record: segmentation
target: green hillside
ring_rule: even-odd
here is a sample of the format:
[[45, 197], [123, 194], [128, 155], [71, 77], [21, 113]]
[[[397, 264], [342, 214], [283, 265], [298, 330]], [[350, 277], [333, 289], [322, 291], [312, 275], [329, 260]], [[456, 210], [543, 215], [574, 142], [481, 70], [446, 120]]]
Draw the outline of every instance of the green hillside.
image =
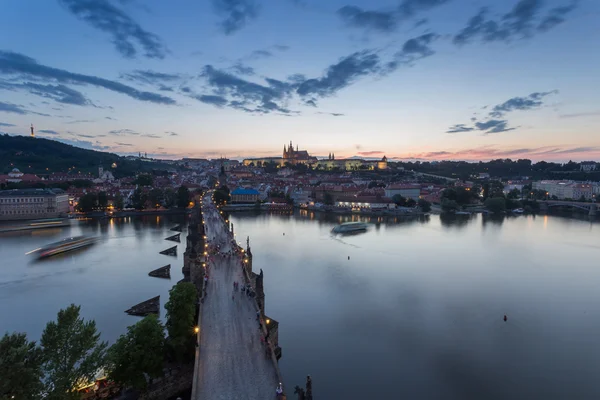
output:
[[[76, 172], [97, 174], [99, 166], [110, 169], [116, 177], [132, 176], [139, 172], [149, 172], [153, 170], [162, 170], [173, 169], [170, 165], [154, 162], [138, 160], [130, 160], [112, 153], [84, 149], [49, 139], [18, 136], [0, 135], [0, 172], [5, 174], [14, 168], [19, 168], [22, 172], [41, 175], [56, 172], [68, 172], [70, 167]], [[111, 168], [114, 162], [117, 168]]]

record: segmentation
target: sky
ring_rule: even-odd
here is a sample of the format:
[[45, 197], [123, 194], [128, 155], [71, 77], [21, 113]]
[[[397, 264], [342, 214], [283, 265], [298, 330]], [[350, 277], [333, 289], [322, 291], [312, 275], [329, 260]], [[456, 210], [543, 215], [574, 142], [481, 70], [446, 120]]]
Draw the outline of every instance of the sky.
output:
[[154, 158], [221, 157], [233, 158], [279, 156], [289, 140], [321, 158], [334, 151], [336, 158], [357, 156], [377, 158], [432, 160], [485, 160], [503, 158], [557, 161], [600, 159], [600, 55], [600, 0], [175, 0], [2, 0], [0, 47], [0, 133], [28, 135], [32, 123], [38, 135], [82, 147], [125, 154], [146, 153]]

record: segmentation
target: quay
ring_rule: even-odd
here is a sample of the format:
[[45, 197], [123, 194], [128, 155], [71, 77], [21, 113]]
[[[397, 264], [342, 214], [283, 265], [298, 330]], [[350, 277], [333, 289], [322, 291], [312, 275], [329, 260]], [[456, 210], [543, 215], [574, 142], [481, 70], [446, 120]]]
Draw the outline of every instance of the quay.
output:
[[[263, 271], [258, 274], [252, 272], [252, 255], [248, 239], [246, 250], [236, 243], [233, 232], [233, 226], [228, 223], [211, 200], [212, 191], [199, 202], [202, 206], [194, 210], [191, 217], [183, 268], [185, 279], [196, 284], [200, 294], [199, 304], [197, 338], [193, 385], [191, 398], [195, 400], [230, 399], [276, 399], [276, 389], [283, 386], [277, 362], [282, 353], [278, 345], [278, 322], [264, 314]], [[234, 282], [238, 282], [238, 288], [234, 288]], [[279, 399], [287, 398], [282, 393]]]

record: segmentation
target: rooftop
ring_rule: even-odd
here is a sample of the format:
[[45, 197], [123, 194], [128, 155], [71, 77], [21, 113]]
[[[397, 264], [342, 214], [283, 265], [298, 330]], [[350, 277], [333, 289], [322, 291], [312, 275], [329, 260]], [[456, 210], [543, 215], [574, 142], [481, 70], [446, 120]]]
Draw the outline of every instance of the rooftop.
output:
[[6, 190], [0, 191], [0, 196], [38, 196], [42, 195], [45, 196], [52, 195], [56, 195], [66, 193], [61, 189], [13, 189], [11, 190]]

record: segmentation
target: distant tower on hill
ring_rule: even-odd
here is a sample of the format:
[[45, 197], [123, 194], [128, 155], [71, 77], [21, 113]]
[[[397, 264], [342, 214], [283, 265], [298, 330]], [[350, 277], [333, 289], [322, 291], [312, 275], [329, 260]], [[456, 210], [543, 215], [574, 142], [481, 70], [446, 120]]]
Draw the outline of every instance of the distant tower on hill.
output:
[[35, 137], [34, 131], [34, 127], [32, 123], [31, 125], [31, 129], [30, 127], [31, 133], [31, 137]]

